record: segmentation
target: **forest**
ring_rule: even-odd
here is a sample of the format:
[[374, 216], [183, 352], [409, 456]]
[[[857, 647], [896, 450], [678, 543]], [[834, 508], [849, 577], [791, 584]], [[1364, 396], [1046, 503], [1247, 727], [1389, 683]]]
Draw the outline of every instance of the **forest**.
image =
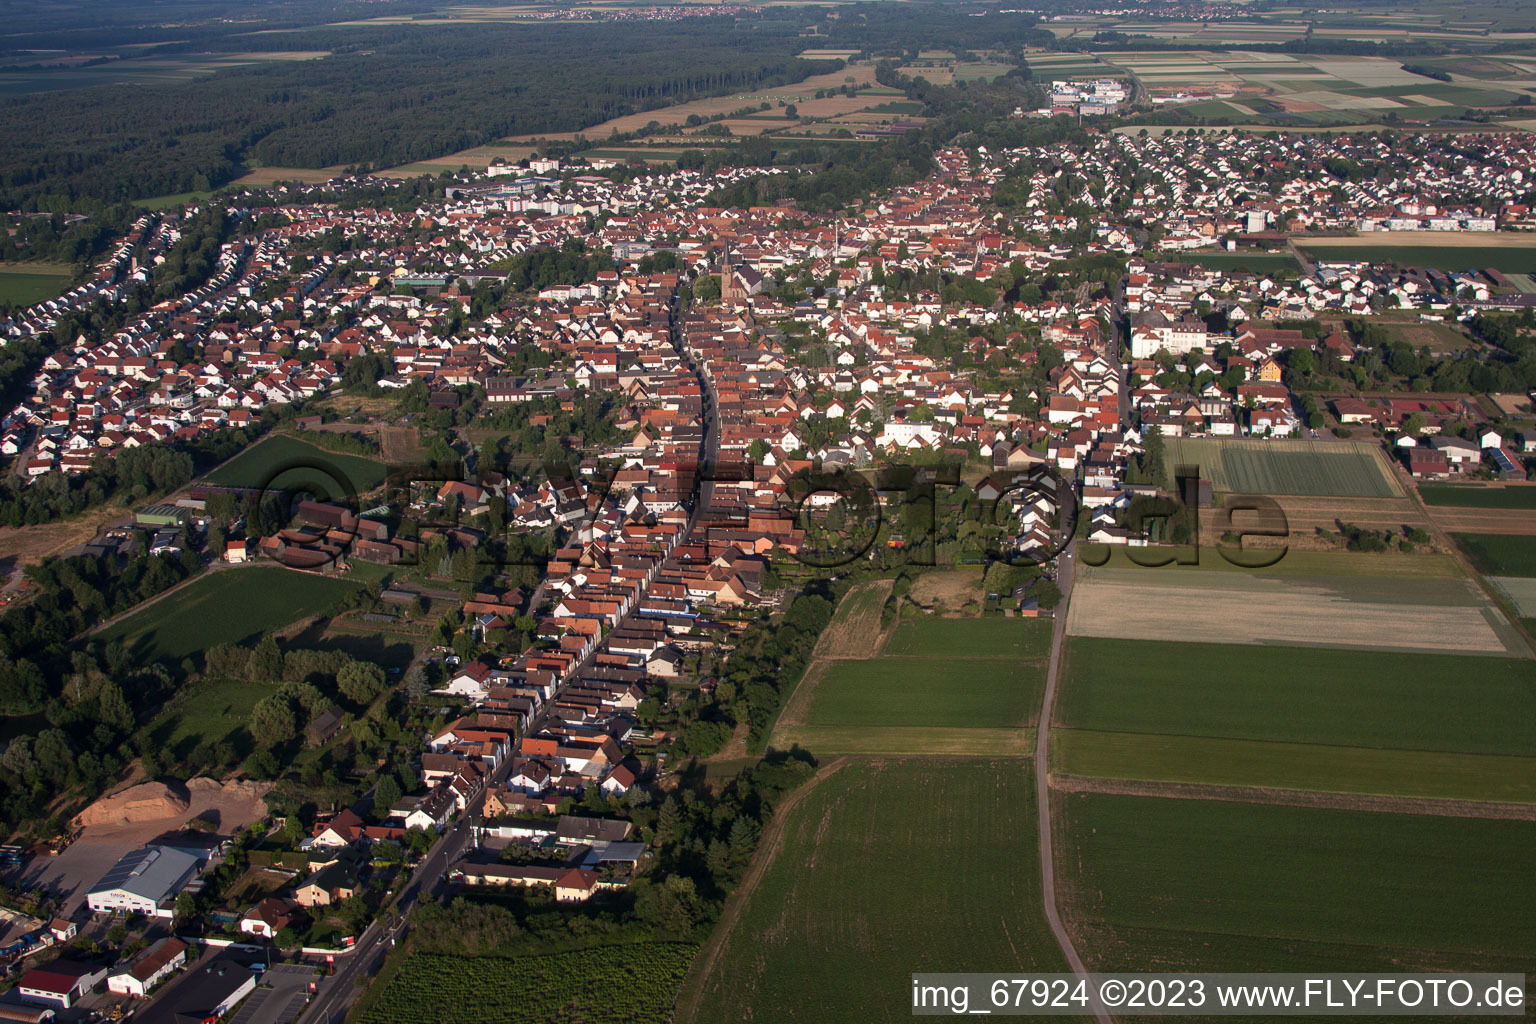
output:
[[[243, 174], [248, 164], [309, 167], [346, 166], [388, 167], [437, 156], [511, 135], [577, 130], [619, 115], [706, 96], [795, 81], [828, 68], [828, 62], [799, 60], [795, 40], [737, 29], [729, 18], [699, 18], [689, 23], [655, 23], [349, 27], [264, 35], [260, 46], [267, 51], [332, 49], [327, 58], [228, 69], [187, 84], [125, 88], [99, 87], [39, 93], [0, 102], [10, 144], [0, 151], [0, 203], [23, 209], [56, 209], [83, 198], [109, 202], [215, 188]], [[231, 37], [210, 42], [214, 49], [249, 48], [250, 40]]]

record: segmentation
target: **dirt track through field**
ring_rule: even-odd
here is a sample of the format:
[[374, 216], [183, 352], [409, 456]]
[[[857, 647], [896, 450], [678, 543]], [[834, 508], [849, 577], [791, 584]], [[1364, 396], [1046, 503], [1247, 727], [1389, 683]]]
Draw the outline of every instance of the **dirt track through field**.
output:
[[1068, 793], [1085, 793], [1280, 805], [1345, 810], [1507, 820], [1536, 821], [1536, 805], [1337, 793], [1253, 787], [1144, 781], [1051, 774], [1048, 781], [1053, 790]]
[[742, 913], [752, 893], [782, 849], [786, 822], [794, 809], [801, 800], [848, 763], [847, 757], [840, 757], [823, 765], [810, 780], [789, 794], [775, 807], [771, 820], [762, 835], [748, 870], [736, 888], [727, 899], [720, 918], [690, 967], [674, 1007], [674, 1020], [686, 1024], [694, 1019], [705, 984], [726, 944], [734, 933]]

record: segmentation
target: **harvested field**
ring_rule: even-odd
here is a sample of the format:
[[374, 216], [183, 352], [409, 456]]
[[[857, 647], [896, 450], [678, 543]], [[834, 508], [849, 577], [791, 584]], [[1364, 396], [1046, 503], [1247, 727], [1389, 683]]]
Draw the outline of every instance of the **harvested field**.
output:
[[776, 749], [802, 748], [819, 757], [826, 755], [978, 756], [1030, 757], [1033, 753], [1036, 734], [1034, 728], [951, 728], [880, 726], [781, 725], [773, 734], [771, 746]]
[[1361, 442], [1189, 439], [1171, 438], [1166, 441], [1166, 463], [1171, 477], [1183, 467], [1198, 467], [1201, 477], [1211, 479], [1214, 490], [1220, 493], [1390, 498], [1404, 495], [1376, 445]]
[[20, 565], [30, 565], [78, 546], [92, 539], [108, 526], [119, 521], [132, 521], [123, 508], [115, 506], [103, 506], [66, 519], [51, 523], [20, 527], [0, 526], [0, 561], [14, 558]]
[[1408, 593], [1398, 586], [1359, 579], [1344, 580], [1242, 573], [1184, 574], [1175, 579], [1148, 571], [1092, 570], [1075, 586], [1067, 630], [1072, 635], [1156, 641], [1177, 639], [1221, 643], [1444, 651], [1523, 657], [1526, 650], [1482, 594], [1468, 581], [1420, 582]]
[[1339, 250], [1393, 246], [1465, 248], [1472, 247], [1505, 248], [1525, 248], [1536, 247], [1536, 234], [1523, 232], [1425, 231], [1394, 231], [1390, 232], [1369, 232], [1355, 236], [1295, 237], [1296, 244], [1305, 248]]
[[[1424, 515], [1414, 500], [1407, 498], [1323, 498], [1303, 496], [1278, 495], [1274, 498], [1286, 517], [1288, 528], [1292, 534], [1311, 534], [1320, 529], [1337, 532], [1344, 523], [1374, 530], [1405, 530], [1427, 526]], [[1237, 523], [1243, 522], [1239, 513]]]
[[974, 570], [953, 571], [923, 573], [913, 580], [910, 595], [912, 601], [926, 608], [930, 608], [943, 614], [959, 614], [967, 603], [979, 604], [982, 597], [982, 574]]
[[876, 580], [858, 585], [842, 598], [836, 616], [819, 638], [813, 656], [820, 659], [866, 659], [876, 656], [882, 637], [880, 622], [882, 611], [894, 584], [894, 580]]
[[[747, 106], [766, 101], [776, 111], [778, 100], [796, 104], [800, 118], [821, 117], [850, 112], [884, 100], [858, 96], [853, 97], [839, 96], [818, 100], [813, 97], [817, 89], [840, 88], [851, 83], [856, 89], [875, 85], [873, 63], [849, 65], [838, 71], [809, 77], [800, 82], [778, 88], [704, 99], [615, 118], [579, 131], [533, 136], [515, 136], [503, 141], [530, 144], [541, 138], [553, 140], [570, 140], [579, 135], [592, 140], [602, 139], [616, 132], [622, 134], [639, 131], [653, 120], [663, 124], [681, 124], [693, 113], [705, 119], [721, 114], [728, 114]], [[788, 124], [787, 118], [776, 121], [762, 120], [757, 131]], [[452, 163], [459, 158], [459, 153], [442, 158], [437, 162]]]
[[260, 187], [270, 186], [279, 182], [322, 183], [340, 175], [346, 170], [344, 164], [330, 167], [320, 168], [281, 167], [276, 166], [255, 168], [232, 183], [233, 186]]

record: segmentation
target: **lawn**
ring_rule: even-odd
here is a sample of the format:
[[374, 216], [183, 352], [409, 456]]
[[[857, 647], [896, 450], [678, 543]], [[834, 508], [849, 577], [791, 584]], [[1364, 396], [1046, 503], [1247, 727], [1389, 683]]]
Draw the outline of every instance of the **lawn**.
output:
[[1456, 541], [1477, 570], [1485, 575], [1506, 576], [1536, 576], [1536, 536], [1488, 534], [1455, 534]]
[[713, 939], [724, 944], [708, 973], [702, 954], [685, 984], [678, 1005], [678, 1024], [714, 1024], [726, 1021], [791, 1021], [886, 1022], [909, 1017], [911, 973], [977, 970], [1061, 971], [1066, 968], [1044, 921], [1040, 897], [1032, 772], [1027, 761], [863, 761], [850, 762], [815, 786], [784, 819], [781, 843], [767, 843], [757, 855], [773, 857], [728, 934]]
[[331, 499], [343, 499], [371, 490], [384, 482], [387, 470], [383, 464], [372, 459], [327, 451], [286, 435], [268, 438], [245, 450], [213, 471], [205, 478], [207, 483], [233, 487], [274, 489], [301, 488], [327, 494]]
[[1530, 886], [1531, 850], [1536, 847], [1536, 823], [1105, 795], [1071, 795], [1063, 803], [1066, 828], [1057, 862], [1061, 867], [1064, 913], [1090, 969], [1107, 970], [1340, 971], [1363, 970], [1536, 970], [1536, 887]]
[[1420, 496], [1426, 504], [1433, 506], [1500, 509], [1524, 509], [1536, 511], [1536, 486], [1514, 486], [1496, 487], [1420, 484], [1418, 488]]
[[73, 278], [72, 273], [62, 273], [51, 270], [36, 270], [28, 268], [23, 264], [0, 263], [0, 307], [11, 305], [24, 307], [58, 296], [68, 288]]
[[583, 1024], [668, 1024], [677, 989], [698, 947], [686, 944], [648, 943], [602, 947], [517, 959], [494, 957], [465, 958], [413, 952], [357, 1019], [363, 1024], [490, 1024], [509, 1021], [576, 1022]]
[[140, 649], [151, 660], [184, 658], [221, 643], [252, 641], [290, 623], [324, 611], [359, 586], [356, 582], [313, 575], [279, 567], [259, 565], [206, 572], [188, 585], [117, 622], [98, 636], [104, 643], [119, 638], [131, 648]]
[[1068, 728], [1340, 746], [1536, 757], [1536, 670], [1528, 659], [1488, 658], [1471, 663], [1461, 656], [1301, 647], [1223, 645], [1073, 637], [1069, 642], [1056, 720]]
[[1403, 266], [1437, 269], [1454, 272], [1492, 268], [1508, 273], [1536, 273], [1536, 248], [1507, 247], [1378, 245], [1312, 246], [1299, 239], [1298, 244], [1314, 259], [1329, 262], [1352, 262], [1393, 263]]
[[1170, 486], [1173, 473], [1182, 473], [1182, 467], [1197, 467], [1201, 477], [1211, 479], [1214, 490], [1225, 493], [1387, 498], [1402, 497], [1400, 490], [1385, 471], [1375, 445], [1356, 442], [1313, 442], [1305, 441], [1189, 439], [1169, 438], [1165, 443]]

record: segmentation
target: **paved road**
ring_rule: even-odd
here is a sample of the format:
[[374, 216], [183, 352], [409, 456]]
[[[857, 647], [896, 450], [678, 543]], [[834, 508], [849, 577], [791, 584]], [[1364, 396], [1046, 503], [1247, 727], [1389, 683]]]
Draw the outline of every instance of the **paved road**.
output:
[[[1049, 782], [1049, 733], [1063, 647], [1066, 636], [1067, 614], [1075, 565], [1074, 542], [1058, 557], [1057, 581], [1063, 596], [1055, 611], [1052, 645], [1043, 700], [1038, 724], [1035, 763], [1039, 850], [1042, 879], [1042, 899], [1048, 924], [1072, 971], [1081, 977], [1088, 973], [1060, 918], [1056, 895]], [[1111, 1018], [1095, 995], [1090, 1005], [1100, 1024], [1110, 1024]]]

